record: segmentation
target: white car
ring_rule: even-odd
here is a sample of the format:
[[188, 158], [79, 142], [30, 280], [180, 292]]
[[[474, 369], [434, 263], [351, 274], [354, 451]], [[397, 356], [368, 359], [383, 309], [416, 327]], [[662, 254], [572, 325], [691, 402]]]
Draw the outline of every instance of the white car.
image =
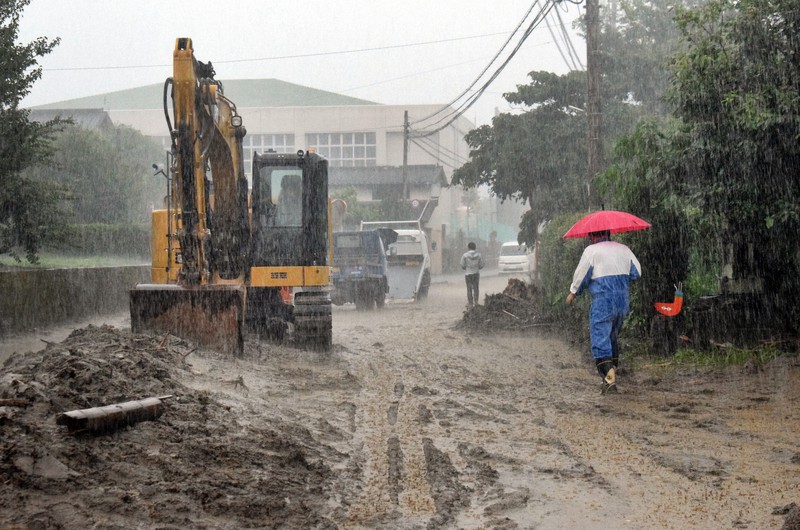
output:
[[532, 279], [535, 274], [535, 254], [524, 244], [520, 244], [515, 241], [503, 243], [500, 250], [498, 261], [499, 274], [513, 274], [524, 275]]

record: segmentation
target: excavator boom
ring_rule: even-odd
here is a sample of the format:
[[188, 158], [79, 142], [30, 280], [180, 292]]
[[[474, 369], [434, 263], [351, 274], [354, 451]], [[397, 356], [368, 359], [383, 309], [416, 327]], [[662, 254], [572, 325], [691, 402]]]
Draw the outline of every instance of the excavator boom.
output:
[[[138, 285], [130, 292], [131, 327], [134, 332], [149, 330], [167, 331], [228, 353], [241, 353], [243, 349], [242, 329], [245, 301], [245, 279], [248, 263], [249, 227], [246, 180], [243, 163], [242, 139], [246, 133], [234, 104], [224, 96], [222, 84], [214, 79], [213, 67], [195, 59], [191, 38], [177, 38], [173, 55], [173, 77], [166, 80], [164, 92], [165, 115], [172, 141], [167, 208], [153, 212], [153, 283]], [[171, 86], [172, 122], [166, 95]]]

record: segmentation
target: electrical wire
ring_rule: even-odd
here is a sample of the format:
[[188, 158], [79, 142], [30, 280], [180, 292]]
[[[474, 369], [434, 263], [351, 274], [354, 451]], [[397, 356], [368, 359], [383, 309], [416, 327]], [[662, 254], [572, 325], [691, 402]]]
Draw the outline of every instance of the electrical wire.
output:
[[[525, 13], [524, 17], [523, 17], [495, 55], [478, 76], [467, 88], [446, 105], [446, 108], [451, 106], [472, 89], [489, 69], [494, 62], [500, 55], [523, 24], [530, 14], [538, 1], [536, 0]], [[438, 111], [413, 122], [409, 124], [411, 125], [422, 122], [438, 114], [441, 111]]]
[[548, 0], [535, 17], [523, 34], [516, 46], [505, 60], [479, 90], [474, 93], [456, 108], [451, 111], [427, 127], [431, 127], [437, 125], [443, 121], [448, 120], [445, 124], [433, 130], [421, 131], [416, 131], [416, 135], [431, 135], [445, 128], [451, 124], [476, 102], [491, 84], [499, 75], [505, 67], [516, 54], [535, 27], [539, 25], [549, 10], [553, 8], [554, 2]]
[[437, 145], [428, 146], [417, 141], [417, 139], [411, 139], [411, 142], [424, 152], [432, 157], [439, 162], [443, 163], [454, 168], [458, 167], [466, 163], [465, 161], [456, 160], [440, 151], [432, 152], [431, 149], [436, 151]]
[[[555, 0], [547, 0], [524, 32], [518, 43], [509, 55], [486, 82], [473, 94], [456, 108], [443, 116], [438, 120], [427, 127], [434, 127], [447, 119], [446, 123], [434, 129], [424, 130], [412, 130], [414, 137], [429, 136], [434, 134], [442, 130], [451, 124], [456, 120], [474, 104], [498, 76], [520, 49], [522, 45], [540, 23], [555, 4]], [[449, 106], [443, 108], [438, 112], [447, 111], [453, 104], [452, 102]], [[420, 123], [419, 119], [413, 123]], [[538, 0], [534, 4], [538, 3]]]
[[[427, 149], [425, 146], [419, 143], [414, 139], [411, 139], [412, 143], [414, 143], [421, 150], [433, 158], [438, 161], [441, 161], [441, 157]], [[455, 167], [457, 166], [454, 164], [447, 164]]]
[[[292, 59], [316, 57], [356, 53], [422, 46], [443, 43], [497, 36], [506, 34], [506, 32], [493, 33], [451, 38], [449, 39], [392, 45], [381, 47], [366, 48], [347, 50], [278, 56], [242, 59], [237, 59], [214, 61], [214, 64], [227, 64], [249, 62], [259, 62]], [[42, 68], [43, 71], [51, 71], [112, 70], [126, 69], [155, 68], [169, 67], [173, 64], [164, 64], [127, 65], [113, 66], [83, 67]]]
[[560, 10], [556, 9], [555, 11], [563, 37], [569, 51], [575, 62], [573, 65], [577, 62], [577, 67], [573, 67], [573, 70], [585, 70], [585, 67], [579, 55], [576, 50], [571, 37], [561, 16]]
[[465, 164], [468, 160], [458, 153], [446, 147], [442, 144], [433, 140], [429, 137], [419, 137], [418, 139], [426, 143], [429, 147], [434, 148], [439, 151], [443, 152], [450, 161], [455, 162], [454, 166], [459, 165]]
[[[575, 69], [575, 63], [573, 57], [570, 52], [568, 43], [567, 46], [567, 53], [563, 50], [558, 38], [551, 25], [547, 24], [547, 28], [552, 38], [558, 52], [567, 67], [574, 70]], [[558, 10], [555, 11], [558, 13]]]

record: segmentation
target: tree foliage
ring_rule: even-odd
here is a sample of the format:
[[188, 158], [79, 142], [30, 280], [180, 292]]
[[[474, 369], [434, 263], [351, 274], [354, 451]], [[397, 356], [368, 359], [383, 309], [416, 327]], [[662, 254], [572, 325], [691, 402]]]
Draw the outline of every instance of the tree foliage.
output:
[[[494, 118], [491, 126], [483, 126], [469, 133], [465, 139], [471, 148], [471, 160], [454, 173], [453, 182], [468, 187], [486, 185], [501, 199], [518, 200], [531, 206], [521, 221], [520, 239], [532, 243], [538, 236], [539, 224], [563, 212], [586, 211], [588, 206], [587, 183], [587, 87], [586, 72], [574, 71], [563, 76], [541, 71], [529, 73], [531, 83], [517, 86], [517, 91], [504, 95], [509, 102], [522, 106], [527, 110], [518, 114], [502, 114]], [[610, 154], [616, 138], [633, 130], [639, 120], [648, 115], [665, 113], [662, 97], [668, 82], [667, 60], [678, 46], [678, 30], [669, 7], [662, 2], [647, 0], [621, 1], [619, 10], [604, 9], [601, 33], [600, 60], [604, 148]]]
[[0, 0], [0, 75], [4, 81], [0, 84], [0, 254], [11, 254], [16, 260], [23, 251], [29, 261], [35, 262], [37, 253], [43, 241], [57, 229], [56, 208], [57, 195], [51, 190], [43, 189], [19, 175], [20, 171], [48, 154], [48, 135], [59, 125], [54, 122], [42, 124], [28, 122], [28, 110], [19, 108], [19, 103], [30, 91], [32, 86], [41, 76], [41, 68], [37, 66], [37, 60], [52, 51], [60, 40], [41, 37], [27, 44], [17, 43], [20, 14], [30, 0]]
[[634, 310], [641, 315], [653, 316], [652, 302], [672, 299], [674, 286], [685, 281], [688, 277], [690, 253], [700, 239], [691, 229], [690, 216], [699, 217], [701, 213], [691, 207], [692, 192], [687, 185], [695, 169], [683, 155], [688, 140], [680, 122], [651, 120], [641, 122], [634, 132], [619, 139], [614, 148], [614, 163], [598, 181], [603, 190], [613, 187], [615, 204], [620, 208], [646, 219], [653, 225], [647, 231], [634, 233], [625, 241], [632, 249], [646, 269], [637, 287], [640, 294], [635, 300]]
[[[677, 20], [684, 44], [673, 60], [673, 81], [667, 99], [678, 121], [656, 126], [641, 126], [638, 131], [618, 144], [617, 163], [607, 175], [623, 204], [636, 208], [649, 204], [665, 232], [673, 234], [674, 244], [689, 245], [694, 256], [711, 257], [699, 262], [705, 264], [730, 261], [735, 280], [753, 279], [748, 288], [760, 292], [759, 307], [766, 307], [771, 324], [797, 330], [800, 307], [794, 294], [800, 286], [800, 260], [795, 239], [800, 225], [800, 143], [800, 99], [796, 88], [800, 85], [800, 13], [794, 0], [714, 0], [699, 8], [678, 10]], [[666, 246], [652, 241], [649, 248], [654, 260]], [[667, 285], [678, 269], [658, 271]], [[646, 201], [635, 190], [644, 190]]]
[[563, 76], [545, 72], [531, 72], [531, 84], [518, 86], [517, 91], [504, 96], [509, 102], [524, 105], [530, 109], [520, 114], [501, 114], [492, 119], [492, 126], [483, 126], [468, 133], [465, 138], [470, 148], [470, 160], [454, 172], [452, 182], [469, 189], [485, 184], [502, 200], [518, 200], [530, 205], [535, 214], [531, 221], [535, 225], [566, 207], [579, 189], [574, 177], [583, 173], [586, 162], [584, 118], [578, 105], [584, 105], [586, 88], [584, 75], [577, 71]]
[[691, 157], [698, 163], [696, 186], [699, 190], [699, 205], [703, 210], [717, 213], [724, 221], [721, 239], [733, 253], [734, 276], [756, 278], [763, 282], [767, 303], [776, 319], [782, 318], [797, 330], [800, 307], [794, 295], [800, 285], [800, 260], [795, 239], [800, 227], [800, 124], [800, 13], [794, 0], [715, 0], [702, 9], [682, 13], [679, 20], [683, 34], [690, 47], [676, 58], [674, 90], [669, 94], [676, 113], [690, 128], [692, 143]]
[[128, 126], [116, 126], [109, 130], [90, 130], [76, 126], [69, 126], [54, 136], [52, 157], [28, 169], [25, 175], [43, 187], [59, 190], [63, 199], [63, 205], [68, 222], [80, 224], [103, 223], [148, 222], [151, 208], [161, 207], [166, 190], [166, 182], [162, 176], [153, 176], [152, 164], [163, 159], [164, 152], [157, 143]]

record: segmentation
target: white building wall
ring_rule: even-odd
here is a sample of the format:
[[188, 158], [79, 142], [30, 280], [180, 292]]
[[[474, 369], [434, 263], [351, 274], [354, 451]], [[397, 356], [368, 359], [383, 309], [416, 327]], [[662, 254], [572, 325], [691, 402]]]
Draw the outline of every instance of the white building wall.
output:
[[[439, 110], [442, 105], [353, 105], [347, 106], [281, 107], [261, 108], [238, 108], [248, 135], [294, 134], [295, 149], [307, 149], [306, 135], [313, 133], [375, 132], [375, 166], [403, 166], [404, 114], [408, 110], [409, 122], [419, 120]], [[449, 182], [454, 170], [468, 160], [469, 150], [463, 136], [475, 125], [461, 116], [453, 124], [434, 134], [423, 139], [414, 137], [412, 125], [412, 139], [408, 143], [408, 165], [433, 164], [442, 166]], [[109, 115], [115, 124], [124, 124], [141, 131], [144, 135], [158, 137], [167, 145], [168, 130], [163, 110], [159, 108], [146, 110], [108, 110]], [[439, 203], [428, 225], [438, 233], [453, 234], [450, 225], [461, 200], [461, 188], [436, 187], [431, 190], [431, 196], [438, 194]], [[358, 200], [372, 200], [371, 196], [359, 192]], [[415, 192], [411, 198], [424, 199], [431, 198]]]

